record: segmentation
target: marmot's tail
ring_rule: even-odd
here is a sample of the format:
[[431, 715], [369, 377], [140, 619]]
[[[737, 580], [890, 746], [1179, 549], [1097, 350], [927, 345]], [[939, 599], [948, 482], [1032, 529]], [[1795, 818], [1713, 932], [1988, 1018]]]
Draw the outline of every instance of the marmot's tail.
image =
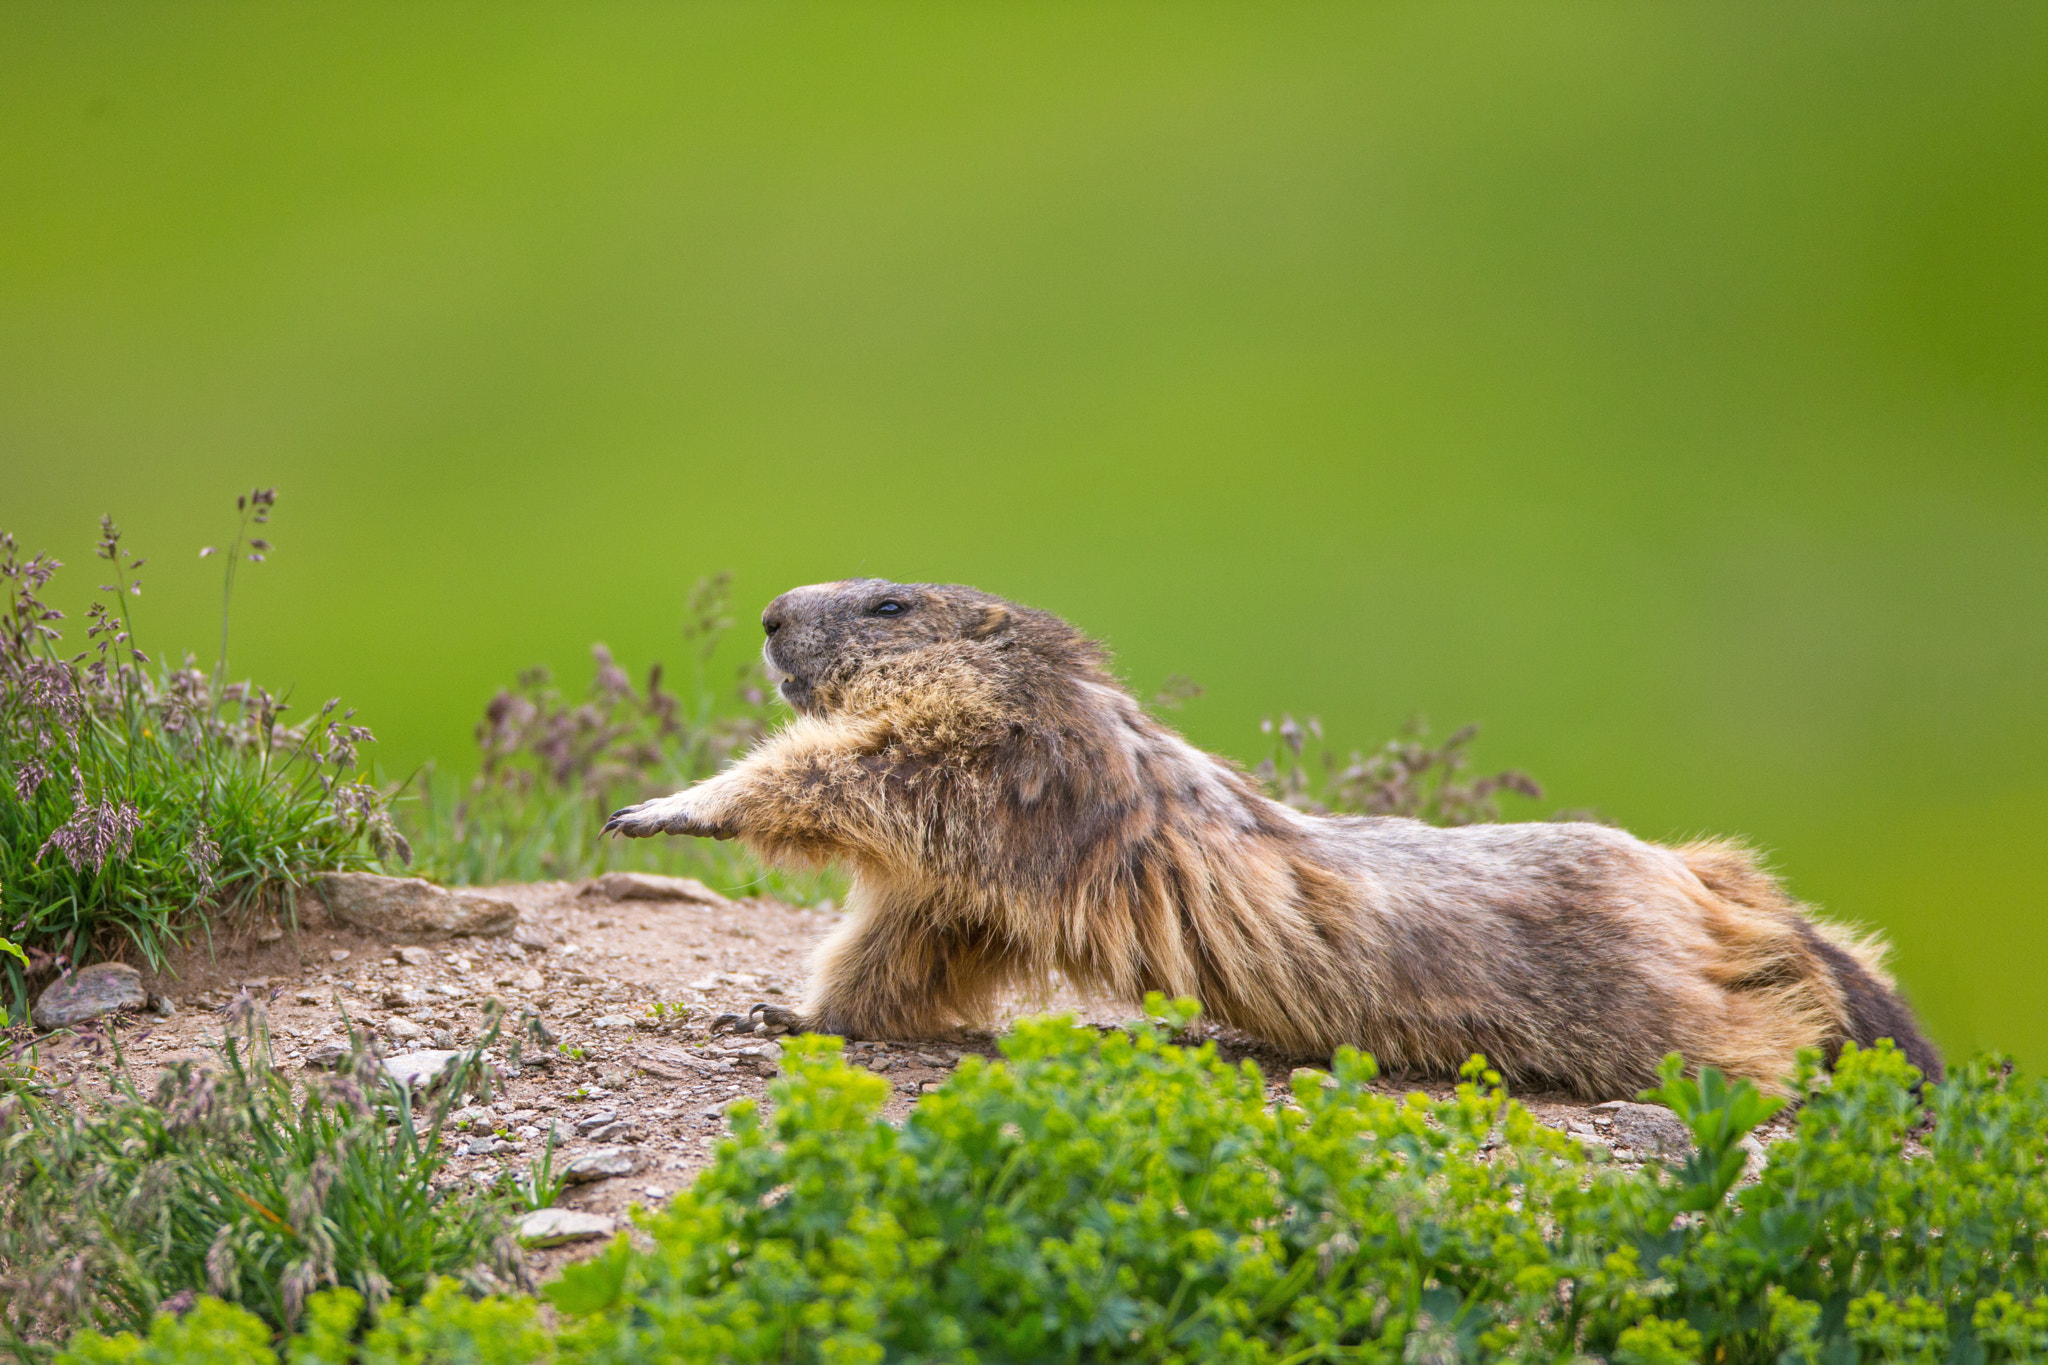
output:
[[1758, 863], [1753, 851], [1731, 841], [1715, 840], [1690, 844], [1677, 851], [1701, 882], [1721, 898], [1783, 919], [1794, 926], [1804, 947], [1826, 972], [1841, 1000], [1839, 1023], [1842, 1035], [1830, 1050], [1848, 1040], [1866, 1048], [1889, 1037], [1928, 1083], [1939, 1083], [1946, 1073], [1941, 1057], [1925, 1035], [1883, 965], [1885, 945], [1873, 936], [1859, 936], [1842, 927], [1815, 922]]
[[1911, 1009], [1892, 984], [1867, 968], [1858, 956], [1811, 922], [1802, 925], [1802, 932], [1809, 946], [1831, 970], [1841, 990], [1848, 1014], [1849, 1038], [1865, 1048], [1888, 1037], [1921, 1073], [1925, 1083], [1939, 1083], [1945, 1077], [1945, 1068], [1938, 1052], [1920, 1029]]

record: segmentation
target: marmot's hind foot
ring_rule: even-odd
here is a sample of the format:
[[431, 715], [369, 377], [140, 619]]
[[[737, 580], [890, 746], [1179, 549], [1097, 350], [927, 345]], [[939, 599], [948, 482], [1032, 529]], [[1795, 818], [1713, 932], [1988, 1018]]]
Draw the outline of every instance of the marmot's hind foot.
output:
[[710, 1035], [715, 1038], [723, 1033], [742, 1033], [760, 1036], [775, 1036], [805, 1032], [808, 1028], [807, 1021], [796, 1012], [783, 1007], [757, 1002], [745, 1015], [725, 1014], [714, 1019], [709, 1026]]

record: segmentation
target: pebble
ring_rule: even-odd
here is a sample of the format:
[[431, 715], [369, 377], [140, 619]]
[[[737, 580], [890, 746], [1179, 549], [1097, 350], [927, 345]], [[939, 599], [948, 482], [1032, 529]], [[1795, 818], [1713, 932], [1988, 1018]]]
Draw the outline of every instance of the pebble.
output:
[[338, 1068], [349, 1056], [349, 1048], [345, 1043], [331, 1039], [315, 1043], [307, 1048], [304, 1057], [304, 1066], [309, 1069], [319, 1069], [330, 1070]]
[[385, 1059], [384, 1066], [387, 1074], [400, 1084], [417, 1088], [430, 1084], [452, 1069], [461, 1053], [451, 1050], [438, 1051], [426, 1051]]
[[636, 872], [610, 872], [579, 889], [579, 896], [599, 895], [614, 901], [640, 900], [685, 902], [713, 908], [729, 905], [729, 900], [695, 879]]
[[591, 1115], [576, 1123], [575, 1127], [578, 1132], [589, 1132], [617, 1121], [618, 1115], [616, 1109], [607, 1109]]
[[599, 1017], [592, 1021], [594, 1027], [604, 1029], [632, 1028], [636, 1022], [633, 1016], [620, 1014], [612, 1014]]
[[1623, 1101], [1611, 1101], [1593, 1107], [1596, 1114], [1611, 1118], [1609, 1134], [1615, 1145], [1651, 1155], [1678, 1156], [1690, 1151], [1693, 1145], [1691, 1132], [1673, 1111], [1662, 1106]]
[[541, 991], [545, 984], [541, 974], [536, 970], [529, 968], [514, 983], [520, 990], [530, 993]]
[[90, 1020], [121, 1009], [142, 1009], [148, 1004], [148, 997], [136, 968], [123, 963], [105, 962], [86, 967], [61, 978], [48, 987], [36, 1001], [31, 1012], [33, 1024], [45, 1030], [61, 1028]]
[[373, 932], [408, 938], [444, 939], [454, 935], [503, 935], [514, 930], [518, 916], [515, 904], [475, 891], [443, 888], [418, 878], [390, 878], [367, 873], [330, 873], [318, 879], [313, 890], [336, 920]]
[[332, 962], [339, 963], [346, 961], [352, 955], [349, 949], [331, 949], [328, 955]]
[[386, 1030], [394, 1039], [409, 1040], [422, 1036], [424, 1032], [421, 1026], [403, 1017], [394, 1017], [386, 1021]]
[[428, 949], [417, 946], [403, 946], [395, 949], [395, 955], [402, 964], [413, 966], [427, 966], [433, 963], [433, 955]]
[[617, 1147], [595, 1149], [574, 1157], [563, 1170], [563, 1178], [567, 1183], [576, 1184], [629, 1175], [638, 1169], [640, 1164], [638, 1154], [628, 1149]]
[[513, 1145], [495, 1136], [487, 1136], [464, 1143], [458, 1150], [458, 1155], [471, 1156], [487, 1156], [511, 1149]]
[[615, 1219], [601, 1214], [558, 1208], [545, 1208], [525, 1215], [517, 1225], [516, 1236], [523, 1244], [534, 1247], [548, 1247], [608, 1237], [616, 1230]]

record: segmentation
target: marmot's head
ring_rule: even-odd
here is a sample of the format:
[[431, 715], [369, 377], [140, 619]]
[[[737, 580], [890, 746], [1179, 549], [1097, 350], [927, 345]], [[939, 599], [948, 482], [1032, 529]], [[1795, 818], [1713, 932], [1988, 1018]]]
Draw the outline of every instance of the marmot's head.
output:
[[897, 656], [944, 650], [947, 644], [966, 644], [958, 653], [991, 662], [1020, 651], [1058, 669], [1097, 666], [1100, 652], [1080, 633], [1052, 614], [1019, 606], [974, 588], [955, 585], [907, 584], [878, 579], [853, 579], [796, 588], [777, 597], [763, 613], [764, 657], [784, 699], [803, 714], [828, 713], [842, 688], [868, 668]]

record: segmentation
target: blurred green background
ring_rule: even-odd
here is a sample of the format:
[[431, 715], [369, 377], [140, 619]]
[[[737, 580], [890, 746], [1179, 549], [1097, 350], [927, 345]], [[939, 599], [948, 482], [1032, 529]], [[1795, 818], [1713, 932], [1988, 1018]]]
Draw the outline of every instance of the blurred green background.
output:
[[71, 562], [57, 597], [75, 610], [94, 584], [93, 518], [112, 511], [145, 554], [144, 643], [212, 650], [219, 562], [235, 491], [276, 483], [275, 556], [246, 574], [236, 613], [235, 671], [360, 706], [387, 772], [469, 763], [471, 724], [493, 688], [536, 661], [581, 684], [594, 639], [634, 667], [678, 656], [682, 596], [700, 573], [732, 568], [743, 619], [787, 585], [855, 574], [966, 581], [1062, 612], [1109, 640], [1140, 690], [1183, 671], [1209, 690], [1179, 718], [1197, 741], [1257, 761], [1262, 713], [1317, 713], [1342, 745], [1380, 741], [1411, 713], [1485, 724], [1479, 759], [1537, 773], [1553, 806], [1591, 806], [1651, 837], [1737, 832], [1769, 848], [1800, 894], [1894, 935], [1904, 982], [1950, 1050], [1995, 1045], [2048, 1064], [2042, 830], [2048, 814], [2048, 18], [2039, 4], [1175, 4], [7, 5], [0, 22], [0, 527]]

